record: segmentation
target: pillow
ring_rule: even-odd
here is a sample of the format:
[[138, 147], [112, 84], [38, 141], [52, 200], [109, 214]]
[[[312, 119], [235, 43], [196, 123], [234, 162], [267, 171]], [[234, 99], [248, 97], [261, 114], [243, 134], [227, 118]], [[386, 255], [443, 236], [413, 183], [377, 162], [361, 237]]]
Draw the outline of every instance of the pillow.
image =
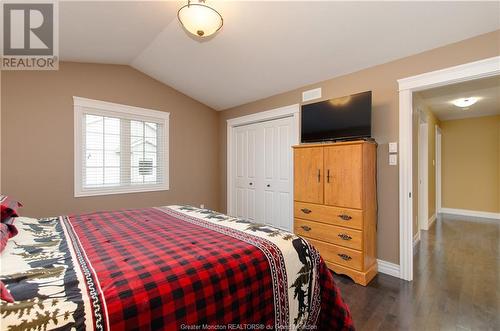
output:
[[0, 224], [2, 224], [7, 226], [9, 233], [9, 238], [11, 238], [17, 235], [18, 233], [18, 231], [14, 224], [13, 224], [15, 219], [17, 219], [14, 217], [9, 217]]
[[6, 245], [8, 240], [10, 237], [10, 232], [8, 227], [7, 224], [1, 223], [0, 224], [0, 253], [3, 251]]
[[5, 285], [1, 280], [0, 283], [0, 299], [10, 303], [14, 303], [14, 299], [8, 290]]
[[4, 196], [0, 195], [0, 204], [1, 222], [3, 222], [7, 219], [11, 217], [15, 217], [19, 216], [17, 212], [17, 211], [21, 206], [22, 208], [22, 204], [12, 199], [8, 196]]

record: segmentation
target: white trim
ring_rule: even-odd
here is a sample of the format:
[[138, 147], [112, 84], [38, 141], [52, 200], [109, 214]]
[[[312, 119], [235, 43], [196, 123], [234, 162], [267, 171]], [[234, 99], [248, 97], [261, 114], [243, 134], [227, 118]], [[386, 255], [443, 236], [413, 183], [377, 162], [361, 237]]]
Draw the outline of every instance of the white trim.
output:
[[412, 197], [412, 113], [413, 109], [412, 100], [412, 96], [413, 92], [430, 88], [441, 86], [482, 78], [500, 75], [500, 56], [490, 58], [465, 64], [410, 77], [398, 80], [399, 90], [399, 138], [400, 150], [399, 183], [399, 222], [400, 236], [399, 240], [400, 254], [400, 278], [410, 281], [413, 279], [413, 265], [412, 242], [413, 232]]
[[[235, 214], [235, 212], [232, 208], [232, 190], [233, 186], [232, 165], [231, 166], [232, 158], [232, 150], [233, 130], [235, 127], [282, 118], [293, 117], [294, 121], [294, 128], [295, 132], [291, 135], [295, 137], [293, 144], [299, 144], [300, 140], [300, 121], [299, 116], [300, 112], [300, 108], [299, 104], [294, 104], [292, 105], [286, 106], [266, 111], [256, 113], [227, 120], [227, 148], [226, 152], [227, 156], [227, 171], [226, 169], [227, 177], [226, 213], [230, 215]], [[292, 176], [290, 193], [291, 192], [293, 197], [293, 176]], [[290, 215], [293, 215], [293, 203], [292, 205]]]
[[441, 175], [442, 169], [441, 171], [442, 161], [442, 133], [441, 128], [437, 125], [435, 125], [435, 141], [436, 145], [435, 150], [435, 174], [436, 182], [435, 180], [436, 200], [436, 213], [440, 212], [442, 205], [442, 179]]
[[413, 223], [412, 174], [413, 174], [412, 159], [412, 92], [409, 90], [400, 91], [399, 104], [400, 113], [399, 116], [399, 148], [400, 152], [399, 175], [399, 230], [400, 278], [410, 281], [413, 279], [413, 249], [412, 245], [413, 231]]
[[400, 266], [396, 264], [386, 261], [378, 259], [377, 258], [378, 268], [378, 272], [389, 275], [395, 277], [400, 278]]
[[428, 230], [429, 226], [428, 222], [429, 206], [429, 176], [428, 172], [429, 166], [428, 148], [429, 138], [429, 130], [426, 115], [425, 117], [420, 114], [420, 118], [418, 140], [418, 179], [419, 183], [418, 188], [418, 228], [424, 230]]
[[500, 213], [489, 212], [479, 211], [460, 209], [448, 208], [441, 208], [441, 213], [445, 214], [456, 215], [473, 217], [486, 218], [491, 219], [500, 220]]
[[428, 229], [430, 229], [436, 220], [437, 217], [435, 212], [428, 220], [427, 222], [428, 224]]
[[[170, 113], [166, 112], [114, 103], [73, 96], [74, 104], [74, 197], [79, 197], [133, 193], [159, 191], [169, 190], [169, 123]], [[90, 189], [82, 187], [82, 160], [81, 156], [82, 140], [82, 118], [84, 113], [118, 117], [130, 119], [137, 119], [141, 121], [149, 121], [158, 123], [163, 126], [163, 144], [165, 151], [163, 154], [164, 161], [163, 168], [163, 178], [164, 182], [160, 184], [153, 184], [118, 186], [103, 187]]]
[[493, 76], [500, 75], [500, 56], [497, 56], [489, 58], [451, 67], [405, 78], [398, 80], [399, 87], [399, 91], [406, 90], [416, 91], [462, 82]]
[[421, 236], [421, 231], [419, 228], [417, 232], [414, 236], [413, 239], [413, 247], [415, 253], [415, 246], [420, 242]]
[[228, 127], [234, 127], [239, 126], [276, 119], [293, 116], [300, 113], [300, 109], [299, 104], [294, 104], [292, 105], [286, 106], [266, 111], [256, 113], [227, 120]]
[[97, 100], [74, 96], [73, 95], [74, 106], [96, 109], [100, 112], [105, 111], [114, 112], [122, 114], [128, 114], [132, 116], [140, 116], [141, 118], [146, 117], [150, 117], [156, 119], [168, 119], [171, 113], [167, 112], [161, 111], [139, 107]]

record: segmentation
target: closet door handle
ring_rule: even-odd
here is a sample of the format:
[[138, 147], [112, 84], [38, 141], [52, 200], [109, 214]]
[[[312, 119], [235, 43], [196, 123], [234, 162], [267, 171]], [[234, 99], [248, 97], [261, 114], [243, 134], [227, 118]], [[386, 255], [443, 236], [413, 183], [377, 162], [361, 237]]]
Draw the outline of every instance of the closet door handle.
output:
[[328, 168], [327, 173], [327, 183], [330, 183], [330, 176], [331, 178], [330, 174], [330, 170]]
[[320, 169], [318, 169], [318, 175], [317, 173], [318, 183], [322, 182], [321, 181], [321, 176]]

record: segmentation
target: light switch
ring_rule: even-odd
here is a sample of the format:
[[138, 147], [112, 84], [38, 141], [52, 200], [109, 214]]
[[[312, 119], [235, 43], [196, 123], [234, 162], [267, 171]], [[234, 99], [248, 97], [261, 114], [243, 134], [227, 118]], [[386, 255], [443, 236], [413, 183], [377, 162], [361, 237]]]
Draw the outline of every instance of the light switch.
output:
[[392, 142], [390, 143], [389, 144], [389, 153], [396, 153], [398, 152], [397, 147], [397, 142]]
[[390, 154], [389, 157], [389, 165], [397, 165], [397, 154]]

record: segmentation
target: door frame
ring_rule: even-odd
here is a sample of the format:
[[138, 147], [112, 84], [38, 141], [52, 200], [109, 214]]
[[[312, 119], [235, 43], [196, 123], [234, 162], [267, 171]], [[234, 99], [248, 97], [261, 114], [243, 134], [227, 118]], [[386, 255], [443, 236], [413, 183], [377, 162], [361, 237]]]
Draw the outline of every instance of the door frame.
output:
[[441, 170], [442, 162], [442, 132], [441, 128], [437, 125], [435, 125], [435, 141], [436, 145], [435, 150], [435, 158], [436, 162], [435, 167], [436, 189], [436, 215], [440, 215], [438, 214], [441, 213], [442, 203], [442, 177], [441, 179], [442, 174]]
[[[227, 158], [227, 175], [226, 179], [227, 183], [226, 210], [227, 214], [234, 215], [234, 208], [232, 199], [233, 191], [233, 175], [232, 171], [233, 153], [234, 128], [241, 126], [278, 119], [290, 117], [293, 117], [292, 136], [292, 144], [300, 144], [300, 104], [294, 104], [260, 112], [227, 120], [227, 144], [226, 148]], [[292, 166], [292, 174], [290, 182], [291, 187], [290, 188], [291, 196], [293, 196], [293, 162], [291, 162]], [[293, 215], [293, 198], [290, 204], [290, 215]]]
[[412, 131], [413, 93], [421, 90], [493, 76], [500, 75], [500, 56], [489, 58], [469, 63], [405, 78], [398, 80], [399, 102], [399, 143], [400, 147], [399, 180], [399, 244], [400, 266], [400, 278], [410, 281], [413, 280], [413, 239], [412, 176], [413, 172], [412, 165]]
[[428, 225], [429, 195], [428, 197], [429, 189], [429, 175], [428, 171], [429, 159], [428, 155], [429, 133], [427, 118], [426, 114], [423, 112], [419, 112], [419, 124], [418, 147], [418, 179], [419, 183], [418, 188], [418, 231], [423, 230], [428, 230]]

